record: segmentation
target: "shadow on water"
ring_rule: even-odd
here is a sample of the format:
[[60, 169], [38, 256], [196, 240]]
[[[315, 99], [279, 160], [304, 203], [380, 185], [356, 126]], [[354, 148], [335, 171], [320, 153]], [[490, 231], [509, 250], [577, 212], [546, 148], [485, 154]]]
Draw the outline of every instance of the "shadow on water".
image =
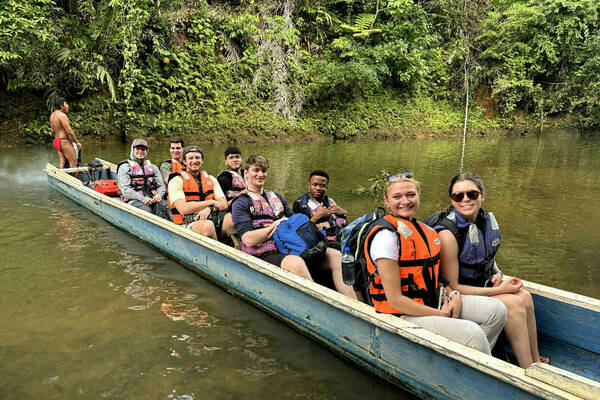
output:
[[[89, 397], [110, 399], [131, 398], [147, 399], [252, 398], [336, 399], [349, 398], [413, 398], [408, 394], [361, 372], [279, 322], [220, 289], [55, 192], [49, 190], [42, 170], [47, 160], [56, 163], [56, 154], [50, 149], [0, 150], [0, 200], [5, 228], [0, 233], [3, 250], [0, 256], [0, 298], [5, 309], [0, 320], [4, 328], [0, 345], [0, 399]], [[562, 134], [536, 138], [496, 138], [468, 141], [465, 168], [480, 174], [487, 186], [486, 208], [493, 210], [503, 230], [503, 243], [497, 260], [506, 273], [597, 298], [600, 239], [596, 232], [600, 217], [595, 212], [600, 194], [597, 172], [600, 168], [599, 138]], [[460, 143], [457, 139], [412, 141], [349, 143], [254, 144], [241, 146], [245, 156], [254, 153], [265, 153], [271, 164], [267, 186], [281, 192], [291, 202], [306, 190], [307, 176], [312, 169], [325, 169], [331, 176], [329, 192], [355, 218], [380, 203], [379, 199], [357, 196], [353, 190], [383, 169], [391, 171], [413, 170], [422, 184], [420, 218], [447, 205], [447, 182], [460, 168]], [[89, 145], [85, 152], [116, 162], [129, 155], [128, 145]], [[223, 168], [224, 145], [204, 145], [206, 171], [215, 175]], [[150, 148], [150, 158], [156, 161], [168, 158], [167, 144], [160, 150]]]

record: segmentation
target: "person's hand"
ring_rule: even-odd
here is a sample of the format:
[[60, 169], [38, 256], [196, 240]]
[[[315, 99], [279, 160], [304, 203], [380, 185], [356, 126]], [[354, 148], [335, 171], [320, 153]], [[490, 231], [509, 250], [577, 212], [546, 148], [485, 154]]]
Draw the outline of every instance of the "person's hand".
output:
[[278, 225], [282, 222], [288, 219], [288, 218], [284, 216], [285, 217], [283, 217], [279, 219], [274, 221], [272, 225], [271, 225], [274, 230], [275, 230]]
[[499, 285], [502, 290], [502, 293], [515, 293], [521, 288], [522, 284], [522, 282], [517, 278], [511, 278], [503, 281]]
[[195, 220], [207, 220], [211, 212], [211, 211], [210, 207], [207, 207], [201, 210], [196, 213]]
[[276, 230], [277, 226], [282, 222], [287, 219], [287, 217], [283, 217], [279, 219], [274, 221], [269, 227], [271, 230], [269, 233], [268, 238], [272, 238], [273, 235]]
[[81, 143], [78, 141], [76, 141], [76, 146], [77, 144], [78, 149], [81, 149]]
[[460, 316], [461, 311], [462, 307], [462, 302], [461, 298], [459, 294], [454, 294], [448, 302], [451, 308], [451, 318], [457, 318], [457, 320]]
[[159, 203], [162, 199], [162, 197], [158, 195], [156, 195], [152, 198], [152, 202], [155, 203]]
[[328, 216], [329, 214], [329, 210], [321, 204], [317, 207], [315, 214], [314, 213], [314, 217], [318, 220]]
[[502, 281], [503, 274], [502, 272], [498, 272], [492, 276], [491, 281], [493, 287], [499, 286]]
[[149, 206], [149, 205], [153, 204], [153, 199], [152, 199], [148, 197], [144, 197], [142, 201], [144, 204]]
[[337, 215], [342, 216], [345, 214], [345, 210], [340, 207], [336, 204], [334, 205], [330, 205], [328, 208], [329, 213]]
[[228, 203], [227, 205], [226, 201], [224, 205], [223, 202], [213, 200], [214, 203], [213, 204], [214, 209], [218, 210], [219, 211], [223, 211], [228, 209]]
[[452, 310], [452, 306], [450, 305], [448, 300], [446, 296], [444, 296], [443, 304], [440, 310], [443, 314], [444, 317], [451, 317]]
[[509, 280], [520, 289], [523, 285], [522, 281], [519, 278], [513, 277]]

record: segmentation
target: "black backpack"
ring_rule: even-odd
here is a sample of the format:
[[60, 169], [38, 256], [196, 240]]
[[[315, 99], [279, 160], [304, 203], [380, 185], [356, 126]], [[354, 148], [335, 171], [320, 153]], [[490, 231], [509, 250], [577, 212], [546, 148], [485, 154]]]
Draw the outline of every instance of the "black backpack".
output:
[[[369, 273], [367, 268], [363, 250], [367, 235], [376, 224], [384, 226], [393, 231], [396, 231], [395, 227], [383, 217], [387, 214], [383, 208], [378, 207], [373, 212], [367, 213], [353, 221], [343, 229], [342, 238], [342, 268], [344, 277], [353, 277], [352, 282], [344, 280], [346, 284], [352, 284], [354, 289], [362, 293], [367, 303], [372, 304], [369, 299], [368, 292], [369, 287], [374, 275]], [[347, 247], [353, 259], [345, 262]]]
[[[450, 210], [446, 209], [447, 210], [441, 210], [434, 213], [422, 220], [423, 223], [433, 228], [437, 226], [441, 226], [451, 231], [456, 238], [459, 250], [462, 249], [464, 242], [466, 234], [466, 230], [464, 228], [460, 228], [450, 220], [446, 218], [452, 211], [450, 208]], [[443, 229], [437, 228], [436, 231], [438, 232]]]

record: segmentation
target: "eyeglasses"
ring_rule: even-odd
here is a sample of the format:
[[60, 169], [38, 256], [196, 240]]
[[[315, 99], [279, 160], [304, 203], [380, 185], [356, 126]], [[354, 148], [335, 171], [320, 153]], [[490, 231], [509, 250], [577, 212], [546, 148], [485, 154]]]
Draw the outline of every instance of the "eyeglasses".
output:
[[388, 177], [387, 180], [387, 182], [393, 182], [399, 178], [401, 177], [404, 178], [409, 179], [413, 177], [414, 176], [413, 172], [400, 172], [402, 173], [397, 173]]
[[453, 201], [458, 202], [462, 201], [464, 198], [465, 194], [469, 199], [474, 200], [478, 199], [480, 195], [480, 192], [476, 190], [468, 190], [470, 191], [462, 192], [455, 192], [450, 195], [450, 197]]

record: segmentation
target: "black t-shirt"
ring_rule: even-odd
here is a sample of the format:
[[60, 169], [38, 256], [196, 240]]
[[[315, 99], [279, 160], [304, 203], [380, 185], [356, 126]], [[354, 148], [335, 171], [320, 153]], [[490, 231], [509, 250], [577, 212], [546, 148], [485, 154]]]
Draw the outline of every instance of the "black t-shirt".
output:
[[[229, 196], [228, 197], [228, 192], [232, 190], [232, 182], [233, 178], [231, 173], [228, 171], [222, 171], [217, 177], [217, 179], [222, 190], [226, 197], [227, 201], [231, 200], [233, 198]], [[244, 175], [244, 168], [240, 169], [240, 174], [243, 178]]]

